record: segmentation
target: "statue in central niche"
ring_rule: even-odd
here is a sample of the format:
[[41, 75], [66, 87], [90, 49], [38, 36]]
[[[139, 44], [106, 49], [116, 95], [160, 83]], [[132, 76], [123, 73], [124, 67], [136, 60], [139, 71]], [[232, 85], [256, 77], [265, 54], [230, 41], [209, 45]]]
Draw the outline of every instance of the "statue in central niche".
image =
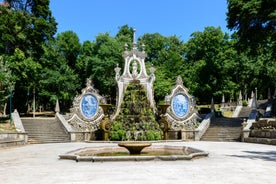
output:
[[155, 79], [154, 71], [156, 70], [152, 67], [150, 69], [150, 75], [147, 74], [144, 60], [147, 56], [144, 50], [144, 44], [142, 47], [142, 51], [139, 51], [136, 46], [135, 37], [135, 31], [134, 29], [133, 44], [133, 48], [129, 52], [127, 44], [125, 48], [123, 55], [125, 62], [124, 70], [122, 75], [119, 74], [121, 69], [118, 65], [115, 69], [116, 74], [115, 78], [117, 82], [117, 101], [115, 113], [112, 119], [112, 124], [110, 130], [110, 140], [125, 140], [129, 141], [152, 140], [157, 140], [161, 139], [162, 132], [160, 128], [158, 123], [155, 118], [156, 108], [154, 100], [153, 91], [153, 83]]

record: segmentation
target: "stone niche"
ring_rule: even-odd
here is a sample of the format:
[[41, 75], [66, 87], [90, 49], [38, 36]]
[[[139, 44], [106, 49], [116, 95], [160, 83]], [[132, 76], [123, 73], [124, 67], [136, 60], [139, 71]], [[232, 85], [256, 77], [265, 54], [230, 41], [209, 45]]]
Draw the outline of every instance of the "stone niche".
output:
[[104, 112], [100, 104], [105, 104], [106, 102], [104, 98], [98, 94], [98, 90], [96, 90], [93, 86], [91, 79], [87, 79], [86, 88], [82, 89], [82, 93], [74, 98], [73, 105], [74, 106], [70, 109], [71, 113], [70, 112], [71, 116], [68, 122], [69, 124], [75, 132], [84, 133], [91, 133], [97, 131], [100, 127], [100, 123], [101, 121], [104, 117]]
[[168, 131], [170, 134], [168, 138], [171, 139], [179, 139], [181, 136], [184, 140], [183, 136], [189, 136], [185, 134], [187, 134], [192, 133], [201, 120], [201, 119], [198, 114], [196, 107], [196, 103], [195, 98], [188, 93], [188, 89], [183, 85], [183, 82], [181, 76], [178, 76], [176, 82], [176, 83], [170, 94], [166, 96], [164, 101], [168, 106], [166, 112], [163, 116], [166, 120], [168, 124]]

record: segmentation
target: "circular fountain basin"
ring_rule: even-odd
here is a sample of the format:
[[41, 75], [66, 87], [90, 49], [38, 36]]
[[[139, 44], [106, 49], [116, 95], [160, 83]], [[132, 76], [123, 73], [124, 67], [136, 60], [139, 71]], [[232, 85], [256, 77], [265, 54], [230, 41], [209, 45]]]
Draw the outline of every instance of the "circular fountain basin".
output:
[[77, 161], [103, 162], [108, 161], [144, 161], [159, 160], [163, 161], [190, 160], [208, 156], [208, 153], [194, 148], [183, 146], [174, 146], [164, 145], [160, 146], [155, 144], [154, 146], [150, 146], [146, 147], [138, 154], [130, 154], [128, 150], [123, 147], [115, 146], [88, 147], [75, 150], [69, 152], [65, 154], [59, 156], [60, 159], [68, 159]]

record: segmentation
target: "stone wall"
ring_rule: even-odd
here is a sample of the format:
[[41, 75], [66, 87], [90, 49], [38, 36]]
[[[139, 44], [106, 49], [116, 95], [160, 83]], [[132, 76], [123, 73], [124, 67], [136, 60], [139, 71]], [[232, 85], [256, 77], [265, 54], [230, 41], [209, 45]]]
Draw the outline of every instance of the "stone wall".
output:
[[28, 137], [26, 133], [0, 133], [0, 147], [5, 147], [9, 146], [22, 145], [27, 143]]
[[244, 142], [256, 143], [267, 144], [276, 145], [276, 120], [274, 119], [262, 119], [260, 120], [252, 123], [251, 129], [250, 127], [249, 137], [244, 138]]

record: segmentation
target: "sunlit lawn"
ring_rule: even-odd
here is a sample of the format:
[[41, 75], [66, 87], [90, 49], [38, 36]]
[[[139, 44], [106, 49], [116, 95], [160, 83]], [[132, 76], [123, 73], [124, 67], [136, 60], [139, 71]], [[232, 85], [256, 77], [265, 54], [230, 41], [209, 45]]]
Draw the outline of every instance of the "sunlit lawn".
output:
[[17, 132], [15, 128], [14, 124], [10, 124], [10, 120], [0, 119], [0, 133], [15, 133]]
[[[216, 104], [214, 105], [216, 113], [217, 111], [221, 111], [223, 116], [226, 117], [232, 117], [233, 113], [233, 111], [221, 109], [220, 108], [219, 104]], [[198, 105], [197, 107], [198, 109], [203, 108], [211, 108], [211, 105]]]

